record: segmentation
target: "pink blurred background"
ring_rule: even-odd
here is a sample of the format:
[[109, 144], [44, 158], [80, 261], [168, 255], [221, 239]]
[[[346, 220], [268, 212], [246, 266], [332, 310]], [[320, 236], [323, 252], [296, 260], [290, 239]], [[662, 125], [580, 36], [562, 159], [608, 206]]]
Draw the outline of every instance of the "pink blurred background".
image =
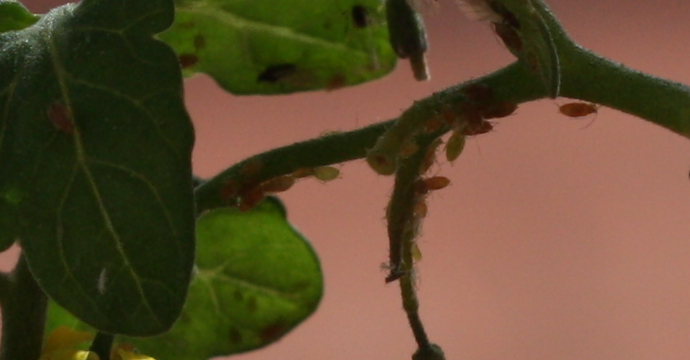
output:
[[[592, 119], [573, 119], [557, 114], [558, 99], [523, 104], [514, 116], [502, 120], [492, 133], [468, 140], [465, 152], [455, 164], [442, 164], [436, 171], [452, 179], [452, 186], [432, 195], [420, 245], [424, 257], [419, 266], [421, 313], [431, 340], [443, 346], [448, 359], [477, 360], [583, 360], [690, 359], [690, 141], [644, 121], [603, 107], [591, 126], [584, 128]], [[392, 188], [392, 178], [375, 175], [361, 160], [343, 165], [342, 179], [327, 184], [304, 180], [282, 197], [288, 208], [290, 221], [311, 240], [322, 261], [326, 283], [326, 294], [317, 313], [289, 335], [268, 348], [234, 357], [241, 360], [299, 359], [409, 359], [416, 347], [402, 310], [397, 284], [385, 285], [379, 266], [388, 255], [383, 211]], [[277, 97], [237, 97], [224, 93], [209, 79], [199, 75], [186, 82], [186, 99], [198, 133], [193, 163], [197, 174], [207, 177], [252, 154], [336, 130], [348, 130], [397, 116], [415, 100], [467, 79], [488, 73], [513, 61], [486, 24], [468, 21], [450, 0], [440, 0], [441, 10], [426, 16], [431, 45], [429, 56], [432, 82], [415, 83], [404, 61], [393, 75], [376, 82], [342, 90]], [[690, 84], [688, 45], [690, 2], [664, 0], [640, 2], [551, 0], [548, 4], [574, 39], [587, 48], [635, 69]], [[62, 2], [29, 0], [25, 4], [40, 13]]]

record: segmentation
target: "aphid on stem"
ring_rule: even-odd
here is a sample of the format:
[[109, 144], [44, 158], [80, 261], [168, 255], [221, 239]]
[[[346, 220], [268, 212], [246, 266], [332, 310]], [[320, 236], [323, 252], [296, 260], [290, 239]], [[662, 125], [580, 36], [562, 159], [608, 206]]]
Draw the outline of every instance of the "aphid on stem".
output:
[[287, 175], [282, 175], [264, 182], [260, 186], [264, 193], [272, 193], [283, 192], [289, 190], [295, 183], [295, 178], [291, 176]]
[[559, 112], [566, 116], [575, 118], [588, 116], [589, 115], [598, 113], [599, 105], [593, 103], [579, 102], [574, 102], [559, 106]]
[[330, 166], [321, 166], [313, 169], [313, 174], [315, 178], [323, 182], [331, 181], [337, 179], [340, 175], [340, 170], [334, 167]]
[[442, 189], [446, 187], [450, 184], [450, 180], [446, 177], [442, 176], [433, 176], [433, 177], [422, 179], [417, 180], [414, 184], [415, 192], [420, 195], [423, 195], [433, 191]]
[[596, 118], [596, 116], [598, 113], [599, 105], [593, 103], [579, 102], [574, 102], [559, 106], [559, 112], [564, 115], [570, 117], [575, 118], [579, 118], [588, 116], [593, 114], [595, 115], [590, 123], [586, 125], [583, 129], [591, 125]]

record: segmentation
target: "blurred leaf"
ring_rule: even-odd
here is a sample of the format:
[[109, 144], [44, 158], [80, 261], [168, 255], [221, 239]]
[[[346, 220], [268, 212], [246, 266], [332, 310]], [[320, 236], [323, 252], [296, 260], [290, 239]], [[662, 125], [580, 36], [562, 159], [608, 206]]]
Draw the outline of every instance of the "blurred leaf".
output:
[[12, 206], [4, 199], [0, 196], [0, 252], [7, 250], [17, 239], [19, 232], [19, 226], [17, 213], [17, 209]]
[[[249, 212], [240, 212], [234, 209], [222, 209], [211, 211], [200, 218], [197, 227], [198, 245], [196, 274], [182, 315], [170, 332], [153, 338], [125, 338], [120, 341], [135, 344], [140, 351], [157, 359], [196, 360], [242, 352], [262, 347], [277, 340], [314, 312], [322, 296], [323, 284], [319, 262], [308, 242], [288, 224], [281, 204], [275, 198], [270, 198]], [[84, 329], [77, 321], [62, 309], [52, 305], [49, 312], [48, 329], [63, 325]]]
[[167, 330], [178, 317], [185, 300], [194, 258], [194, 210], [191, 177], [191, 155], [193, 131], [181, 97], [181, 77], [175, 55], [166, 45], [152, 38], [153, 34], [168, 27], [174, 15], [173, 3], [163, 0], [84, 0], [78, 5], [71, 4], [53, 10], [34, 25], [21, 31], [0, 33], [0, 174], [0, 192], [19, 210], [21, 243], [33, 274], [50, 297], [84, 321], [107, 332], [137, 335], [153, 335]]
[[177, 51], [186, 75], [202, 72], [210, 75], [226, 90], [235, 94], [277, 94], [320, 89], [332, 89], [361, 83], [381, 77], [393, 70], [396, 58], [388, 42], [388, 34], [381, 0], [347, 0], [315, 2], [311, 0], [178, 0], [175, 25], [159, 36]]
[[14, 0], [2, 0], [0, 3], [0, 33], [8, 31], [20, 30], [32, 25], [37, 22], [40, 17], [31, 13], [20, 3]]

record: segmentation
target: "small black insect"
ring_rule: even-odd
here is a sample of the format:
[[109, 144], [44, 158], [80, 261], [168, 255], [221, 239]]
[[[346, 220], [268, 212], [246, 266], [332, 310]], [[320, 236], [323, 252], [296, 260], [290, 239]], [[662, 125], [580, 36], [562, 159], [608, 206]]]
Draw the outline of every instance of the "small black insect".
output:
[[262, 72], [258, 76], [256, 81], [261, 82], [275, 83], [282, 79], [291, 75], [295, 73], [297, 69], [296, 65], [287, 63], [273, 65], [268, 67]]
[[352, 20], [356, 27], [360, 28], [364, 28], [370, 26], [371, 22], [367, 8], [361, 5], [356, 5], [352, 7], [351, 12]]

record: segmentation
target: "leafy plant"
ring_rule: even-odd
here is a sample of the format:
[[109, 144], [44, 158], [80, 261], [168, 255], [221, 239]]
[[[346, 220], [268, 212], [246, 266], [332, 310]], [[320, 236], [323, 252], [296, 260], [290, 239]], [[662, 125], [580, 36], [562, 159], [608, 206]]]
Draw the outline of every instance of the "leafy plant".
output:
[[[265, 2], [230, 0], [118, 0], [85, 0], [37, 17], [13, 1], [0, 1], [0, 245], [6, 250], [17, 240], [23, 251], [15, 271], [0, 277], [0, 304], [3, 309], [2, 359], [39, 359], [44, 331], [51, 332], [64, 325], [96, 333], [90, 349], [102, 358], [126, 358], [122, 345], [113, 348], [114, 336], [159, 359], [197, 359], [242, 352], [270, 345], [315, 311], [324, 290], [319, 262], [305, 238], [291, 227], [282, 204], [270, 194], [287, 190], [299, 179], [311, 176], [328, 182], [338, 176], [334, 164], [363, 158], [380, 175], [395, 175], [395, 186], [386, 212], [390, 252], [386, 282], [400, 282], [403, 305], [418, 347], [413, 360], [444, 359], [442, 348], [430, 341], [419, 317], [415, 283], [418, 230], [426, 215], [426, 196], [448, 184], [448, 178], [428, 173], [445, 134], [449, 133], [444, 156], [451, 162], [461, 154], [465, 138], [491, 131], [494, 119], [510, 115], [520, 103], [563, 95], [633, 114], [688, 137], [688, 87], [637, 72], [598, 56], [572, 43], [542, 1], [474, 0], [464, 3], [472, 14], [492, 22], [495, 31], [518, 61], [495, 72], [436, 93], [415, 103], [398, 118], [347, 132], [333, 133], [252, 156], [207, 180], [193, 181], [191, 166], [193, 130], [182, 100], [182, 75], [204, 72], [233, 94], [277, 94], [344, 87], [379, 78], [391, 71], [398, 57], [409, 58], [416, 79], [427, 79], [425, 24], [408, 1], [388, 0], [384, 8], [377, 0], [343, 1], [315, 6], [310, 2]], [[585, 103], [562, 110], [574, 116], [597, 108]], [[58, 356], [48, 350], [45, 346], [42, 357]], [[644, 101], [652, 93], [661, 101]], [[64, 356], [84, 356], [85, 352], [71, 352]]]

